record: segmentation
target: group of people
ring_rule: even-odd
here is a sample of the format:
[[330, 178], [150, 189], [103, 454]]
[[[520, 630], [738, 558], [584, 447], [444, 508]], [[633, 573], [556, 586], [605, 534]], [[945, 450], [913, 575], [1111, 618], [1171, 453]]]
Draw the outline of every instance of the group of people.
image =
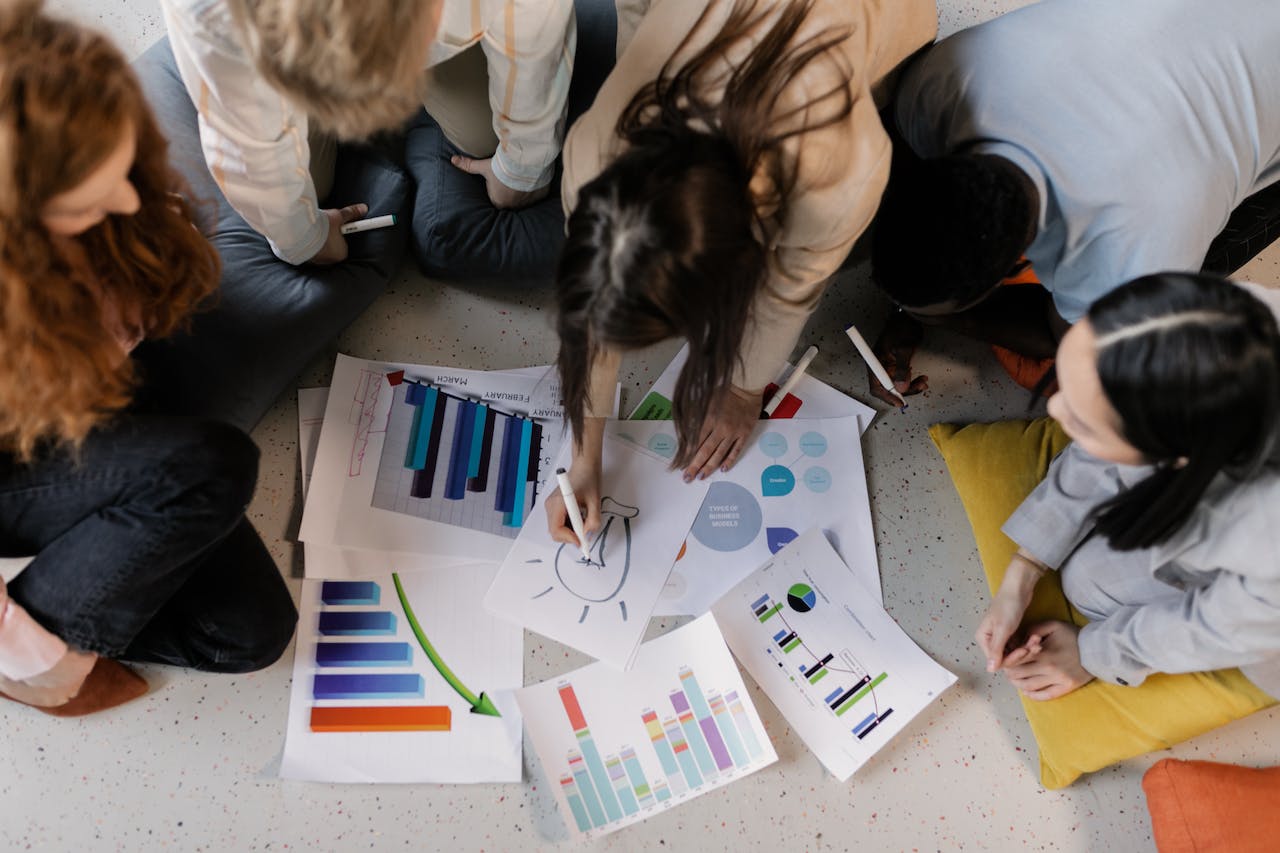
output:
[[[1046, 0], [939, 41], [934, 0], [577, 0], [461, 0], [352, 4], [310, 0], [162, 0], [172, 61], [198, 118], [199, 145], [211, 184], [279, 263], [309, 270], [350, 262], [342, 225], [367, 213], [363, 204], [330, 205], [340, 140], [369, 138], [401, 152], [418, 179], [409, 239], [423, 268], [477, 278], [505, 275], [512, 257], [555, 278], [560, 377], [575, 449], [570, 476], [589, 531], [599, 525], [601, 442], [621, 357], [661, 339], [685, 338], [691, 353], [675, 387], [676, 464], [690, 480], [733, 466], [760, 416], [762, 397], [857, 241], [870, 230], [872, 279], [898, 306], [880, 350], [902, 395], [927, 387], [909, 368], [921, 325], [945, 325], [1039, 359], [1056, 355], [1056, 389], [1048, 409], [1075, 441], [1005, 527], [1020, 549], [976, 635], [985, 660], [1033, 698], [1053, 699], [1094, 678], [1136, 686], [1147, 674], [1239, 666], [1263, 690], [1280, 693], [1280, 340], [1272, 295], [1200, 271], [1232, 213], [1280, 179], [1280, 17], [1271, 0]], [[121, 659], [239, 672], [271, 664], [290, 641], [297, 613], [279, 571], [243, 513], [257, 481], [251, 416], [190, 410], [165, 368], [176, 357], [164, 338], [201, 345], [201, 311], [272, 326], [271, 299], [244, 301], [253, 288], [201, 232], [200, 205], [167, 157], [168, 141], [132, 68], [103, 36], [43, 13], [38, 0], [5, 0], [0, 14], [0, 549], [36, 557], [0, 594], [0, 694], [54, 714], [83, 714], [127, 700], [147, 688]], [[1021, 624], [1035, 581], [1052, 569], [1090, 625]], [[556, 491], [545, 500], [553, 537], [576, 540]], [[1000, 287], [1010, 272], [1029, 262], [1042, 286]], [[473, 249], [486, 240], [503, 244], [497, 257]]]

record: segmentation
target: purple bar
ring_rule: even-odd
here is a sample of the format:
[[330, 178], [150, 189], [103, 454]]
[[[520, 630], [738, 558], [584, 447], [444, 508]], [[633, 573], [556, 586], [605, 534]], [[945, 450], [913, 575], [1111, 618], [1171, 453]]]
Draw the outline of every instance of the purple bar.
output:
[[[711, 716], [698, 720], [702, 733], [706, 739], [714, 760], [719, 770], [723, 771], [734, 765], [717, 726]], [[670, 696], [673, 705], [678, 713], [692, 712], [687, 699], [683, 691], [675, 691]]]

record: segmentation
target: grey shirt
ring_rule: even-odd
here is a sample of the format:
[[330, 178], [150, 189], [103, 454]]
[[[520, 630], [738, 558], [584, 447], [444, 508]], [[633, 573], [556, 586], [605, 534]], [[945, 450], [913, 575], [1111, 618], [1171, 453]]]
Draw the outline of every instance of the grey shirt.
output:
[[[1116, 684], [1139, 685], [1152, 672], [1179, 673], [1237, 667], [1262, 690], [1280, 699], [1280, 462], [1244, 482], [1220, 474], [1188, 520], [1169, 540], [1144, 550], [1116, 552], [1093, 530], [1092, 511], [1098, 504], [1149, 475], [1149, 466], [1124, 466], [1098, 460], [1072, 444], [1053, 462], [1045, 479], [1002, 527], [1010, 538], [1047, 565], [1063, 569], [1067, 597], [1093, 620], [1079, 634], [1081, 663], [1093, 676]], [[1068, 571], [1088, 575], [1087, 583], [1077, 578], [1074, 587], [1098, 590], [1088, 603], [1079, 601], [1066, 577]]]
[[1038, 233], [1026, 253], [1063, 318], [1075, 323], [1094, 300], [1132, 278], [1160, 271], [1200, 269], [1210, 243], [1242, 200], [1280, 179], [1280, 8], [1275, 0], [1044, 0], [943, 39], [908, 70], [899, 90], [895, 117], [908, 143], [920, 156], [931, 157], [966, 150], [1002, 155], [1024, 170], [1039, 190], [1041, 205]]

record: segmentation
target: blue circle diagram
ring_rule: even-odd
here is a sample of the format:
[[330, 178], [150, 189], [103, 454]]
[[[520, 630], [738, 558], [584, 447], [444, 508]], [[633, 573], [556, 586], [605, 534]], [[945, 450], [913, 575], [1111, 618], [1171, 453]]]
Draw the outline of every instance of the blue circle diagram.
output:
[[804, 473], [803, 478], [804, 482], [809, 489], [816, 493], [824, 493], [828, 491], [832, 484], [832, 479], [830, 473], [826, 468], [819, 466], [815, 466], [810, 468]]
[[775, 459], [782, 457], [788, 450], [788, 443], [785, 437], [779, 433], [775, 432], [770, 432], [763, 435], [759, 440], [758, 445], [763, 452], [768, 456]]
[[746, 488], [730, 482], [715, 482], [709, 488], [701, 509], [690, 531], [698, 542], [715, 551], [730, 552], [742, 549], [755, 540], [763, 524], [762, 510], [758, 502]]
[[769, 465], [761, 474], [761, 492], [764, 497], [780, 497], [791, 493], [795, 485], [795, 476], [787, 467], [780, 465]]
[[649, 439], [648, 446], [650, 450], [668, 459], [673, 458], [677, 445], [676, 439], [671, 435], [664, 433], [656, 433]]
[[802, 435], [799, 440], [799, 446], [804, 455], [815, 458], [822, 456], [827, 452], [828, 446], [827, 438], [820, 433], [811, 431]]

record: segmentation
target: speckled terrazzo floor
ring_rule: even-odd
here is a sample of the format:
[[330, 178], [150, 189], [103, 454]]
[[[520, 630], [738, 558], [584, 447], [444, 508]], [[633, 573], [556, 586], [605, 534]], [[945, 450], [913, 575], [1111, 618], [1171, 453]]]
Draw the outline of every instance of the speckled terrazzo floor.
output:
[[[908, 633], [959, 678], [959, 682], [846, 785], [832, 781], [764, 696], [754, 694], [781, 760], [764, 771], [596, 844], [600, 849], [943, 850], [1144, 850], [1152, 847], [1139, 777], [1159, 755], [1132, 760], [1057, 792], [1044, 791], [1037, 782], [1035, 746], [1012, 689], [984, 672], [970, 637], [986, 600], [973, 542], [957, 498], [924, 429], [935, 421], [967, 422], [1021, 416], [1027, 400], [978, 346], [935, 334], [917, 363], [933, 387], [904, 413], [883, 412], [864, 438], [886, 605]], [[285, 782], [276, 778], [287, 706], [291, 652], [273, 668], [248, 676], [212, 676], [155, 667], [144, 670], [154, 689], [147, 699], [84, 721], [60, 721], [11, 707], [0, 707], [0, 848], [58, 850], [351, 850], [355, 849], [520, 850], [563, 844], [567, 836], [527, 745], [525, 783], [499, 786], [332, 786]], [[556, 352], [547, 290], [441, 288], [408, 270], [339, 341], [337, 348], [356, 356], [503, 369], [549, 361]], [[250, 512], [285, 572], [296, 571], [292, 537], [299, 515], [295, 404], [286, 397], [253, 434], [263, 451], [261, 483]], [[864, 268], [857, 268], [834, 287], [804, 338], [822, 349], [813, 374], [866, 400], [864, 375], [840, 329], [854, 319], [874, 330], [884, 306], [868, 289]], [[1280, 711], [1253, 716], [1172, 750], [1173, 756], [1259, 764], [1280, 764]], [[111, 31], [133, 55], [163, 33], [154, 0], [60, 0], [54, 6]], [[527, 634], [526, 682], [537, 682], [586, 662], [582, 655]], [[1018, 0], [941, 1], [944, 34], [1024, 4]], [[653, 379], [676, 349], [674, 342], [630, 359], [624, 372], [624, 407]], [[1251, 280], [1280, 286], [1280, 245], [1241, 272]], [[313, 364], [299, 384], [324, 385], [332, 359]], [[655, 620], [652, 634], [675, 624]]]

